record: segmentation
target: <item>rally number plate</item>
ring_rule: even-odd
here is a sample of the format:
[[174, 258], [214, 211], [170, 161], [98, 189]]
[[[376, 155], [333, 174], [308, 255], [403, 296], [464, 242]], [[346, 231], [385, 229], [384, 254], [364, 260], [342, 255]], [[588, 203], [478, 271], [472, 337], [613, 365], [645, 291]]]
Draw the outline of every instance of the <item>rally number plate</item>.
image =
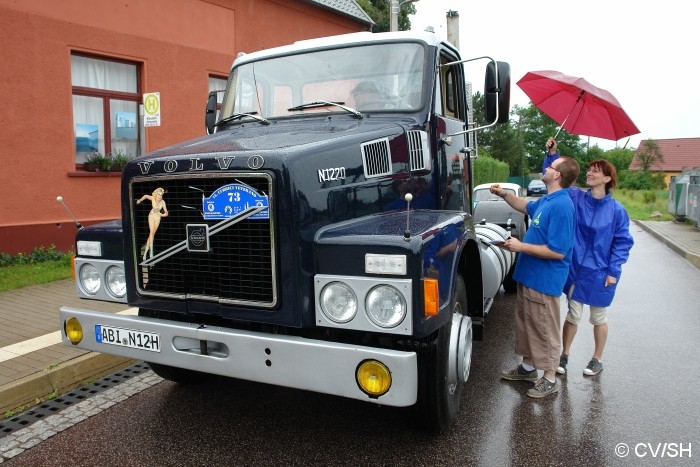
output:
[[98, 343], [113, 345], [151, 351], [156, 352], [160, 352], [160, 339], [159, 334], [155, 333], [141, 331], [100, 325], [95, 325], [95, 338]]

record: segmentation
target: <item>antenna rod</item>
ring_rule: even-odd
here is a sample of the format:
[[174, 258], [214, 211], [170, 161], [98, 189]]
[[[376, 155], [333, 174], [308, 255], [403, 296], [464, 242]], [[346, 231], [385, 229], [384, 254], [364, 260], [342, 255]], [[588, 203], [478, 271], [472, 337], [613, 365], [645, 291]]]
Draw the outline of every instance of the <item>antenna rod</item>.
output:
[[406, 242], [410, 241], [409, 218], [410, 220], [410, 203], [413, 198], [412, 194], [411, 193], [407, 193], [404, 197], [407, 203], [407, 214], [406, 229], [404, 233], [404, 239]]
[[78, 229], [82, 229], [83, 225], [79, 222], [77, 220], [65, 203], [63, 201], [63, 197], [59, 195], [56, 199], [58, 203], [59, 203], [63, 206], [70, 216], [74, 221], [76, 226]]

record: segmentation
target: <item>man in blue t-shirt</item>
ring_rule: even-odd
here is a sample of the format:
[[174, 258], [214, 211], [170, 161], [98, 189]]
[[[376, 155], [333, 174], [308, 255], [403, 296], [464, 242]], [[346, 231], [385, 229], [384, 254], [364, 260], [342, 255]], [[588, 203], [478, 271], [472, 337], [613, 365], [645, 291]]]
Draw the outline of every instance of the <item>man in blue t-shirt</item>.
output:
[[[518, 284], [515, 315], [516, 353], [522, 357], [522, 363], [510, 370], [502, 371], [501, 378], [509, 380], [535, 382], [535, 386], [526, 393], [530, 397], [541, 398], [559, 391], [560, 383], [556, 377], [561, 346], [559, 303], [571, 261], [576, 221], [574, 206], [568, 193], [568, 187], [578, 178], [580, 167], [576, 160], [566, 157], [560, 157], [545, 169], [542, 179], [547, 188], [547, 196], [529, 202], [508, 192], [496, 184], [491, 187], [491, 192], [502, 197], [512, 208], [529, 215], [531, 222], [522, 242], [512, 237], [499, 246], [510, 251], [520, 253], [513, 277]], [[543, 377], [538, 379], [538, 368], [544, 371]]]

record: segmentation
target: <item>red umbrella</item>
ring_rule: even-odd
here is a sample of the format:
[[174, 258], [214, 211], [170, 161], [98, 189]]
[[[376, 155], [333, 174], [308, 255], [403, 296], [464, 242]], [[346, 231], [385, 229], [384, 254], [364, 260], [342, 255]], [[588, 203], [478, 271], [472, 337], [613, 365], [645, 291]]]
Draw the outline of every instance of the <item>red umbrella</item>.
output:
[[622, 138], [640, 133], [640, 131], [621, 107], [620, 103], [610, 92], [592, 85], [584, 79], [571, 76], [556, 71], [547, 70], [527, 72], [517, 83], [536, 107], [553, 119], [564, 129], [573, 134], [597, 137], [616, 141]]

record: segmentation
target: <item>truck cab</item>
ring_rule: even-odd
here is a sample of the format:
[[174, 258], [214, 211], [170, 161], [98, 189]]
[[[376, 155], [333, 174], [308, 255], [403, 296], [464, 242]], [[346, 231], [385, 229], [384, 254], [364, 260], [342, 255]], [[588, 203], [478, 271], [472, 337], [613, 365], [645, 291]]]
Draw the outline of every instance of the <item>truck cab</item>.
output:
[[[234, 62], [221, 106], [211, 94], [205, 111], [206, 136], [153, 152], [128, 163], [122, 175], [122, 220], [77, 232], [77, 293], [85, 298], [121, 301], [139, 310], [138, 316], [113, 315], [62, 306], [63, 340], [66, 345], [144, 360], [162, 377], [187, 384], [215, 374], [343, 396], [389, 406], [412, 407], [418, 426], [438, 434], [456, 418], [462, 389], [468, 379], [473, 339], [479, 339], [491, 303], [514, 258], [494, 258], [472, 219], [472, 163], [474, 135], [465, 69], [458, 51], [432, 33], [360, 33], [303, 41], [287, 46], [238, 56]], [[485, 94], [490, 125], [508, 121], [509, 67], [486, 58]]]

